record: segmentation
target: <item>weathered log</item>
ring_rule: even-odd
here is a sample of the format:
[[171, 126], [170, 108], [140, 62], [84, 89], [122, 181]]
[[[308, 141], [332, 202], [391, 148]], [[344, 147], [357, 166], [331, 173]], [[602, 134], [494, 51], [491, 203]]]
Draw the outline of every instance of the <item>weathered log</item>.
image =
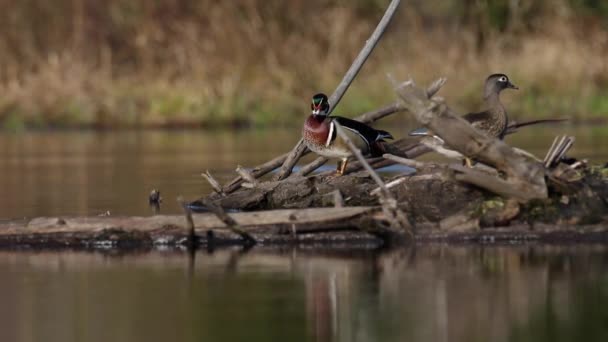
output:
[[[181, 215], [164, 216], [160, 215], [148, 217], [50, 217], [0, 223], [0, 248], [103, 248], [179, 247], [187, 245], [187, 228]], [[378, 248], [386, 243], [375, 234], [367, 233], [363, 227], [369, 219], [382, 219], [382, 212], [370, 207], [353, 207], [349, 208], [320, 208], [300, 210], [281, 210], [251, 213], [235, 213], [229, 215], [263, 246], [298, 245], [311, 245], [324, 248]], [[503, 228], [467, 229], [453, 229], [433, 225], [419, 226], [415, 238], [417, 243], [434, 242], [475, 243], [536, 242], [559, 243], [594, 242], [608, 242], [608, 229], [605, 222], [600, 224], [573, 224], [565, 222], [557, 225], [537, 223], [533, 225], [522, 222]], [[214, 214], [193, 214], [197, 239], [203, 247], [211, 243], [217, 246], [228, 245], [244, 245], [244, 241], [231, 231]]]
[[477, 171], [462, 168], [456, 169], [459, 173], [455, 175], [456, 179], [476, 185], [502, 195], [516, 198], [523, 202], [533, 199], [547, 198], [547, 187], [544, 180], [545, 171], [542, 164], [519, 154], [501, 140], [487, 136], [474, 129], [466, 120], [451, 111], [447, 105], [440, 99], [429, 97], [425, 90], [416, 87], [413, 81], [395, 85], [395, 91], [403, 102], [404, 107], [414, 114], [417, 120], [436, 134], [452, 149], [468, 157], [494, 167], [505, 174], [505, 180], [494, 177], [495, 182], [488, 188], [490, 179], [485, 177], [480, 181]]

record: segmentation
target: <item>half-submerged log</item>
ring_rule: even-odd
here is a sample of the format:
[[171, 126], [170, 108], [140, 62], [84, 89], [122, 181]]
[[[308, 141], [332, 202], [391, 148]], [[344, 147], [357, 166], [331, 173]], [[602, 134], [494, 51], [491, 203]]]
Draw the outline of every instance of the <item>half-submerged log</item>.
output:
[[[0, 248], [87, 248], [98, 249], [121, 248], [142, 248], [191, 247], [189, 236], [189, 225], [181, 215], [159, 215], [148, 217], [52, 217], [6, 222], [0, 222]], [[275, 210], [271, 211], [229, 214], [230, 219], [254, 238], [258, 246], [265, 247], [292, 245], [337, 249], [373, 249], [386, 246], [387, 241], [377, 230], [376, 220], [387, 220], [381, 208], [363, 207], [317, 208], [298, 210]], [[588, 242], [608, 242], [608, 229], [605, 224], [573, 223], [564, 222], [559, 225], [538, 223], [534, 224], [521, 222], [504, 228], [468, 229], [446, 229], [436, 225], [422, 225], [418, 227], [414, 238], [417, 243], [434, 242], [477, 243], [534, 242], [557, 243]], [[243, 239], [214, 214], [192, 214], [192, 223], [198, 246], [210, 248], [225, 246], [249, 246]], [[459, 218], [451, 220], [457, 222]]]

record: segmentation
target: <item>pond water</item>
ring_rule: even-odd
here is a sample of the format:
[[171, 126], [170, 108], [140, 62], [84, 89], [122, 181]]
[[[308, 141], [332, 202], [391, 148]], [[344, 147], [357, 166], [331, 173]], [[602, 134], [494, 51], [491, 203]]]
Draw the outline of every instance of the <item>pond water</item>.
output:
[[382, 253], [347, 251], [327, 253], [308, 250], [223, 250], [212, 253], [198, 252], [192, 260], [186, 252], [153, 251], [144, 253], [90, 252], [0, 252], [0, 341], [81, 341], [183, 341], [520, 341], [608, 341], [608, 249], [598, 246], [557, 247], [537, 246], [477, 247], [425, 245], [417, 248]]
[[[0, 219], [53, 215], [97, 215], [108, 212], [113, 215], [147, 215], [151, 213], [146, 199], [153, 188], [160, 189], [164, 201], [161, 213], [181, 213], [175, 198], [181, 195], [187, 200], [194, 199], [212, 190], [200, 174], [208, 169], [219, 181], [225, 182], [235, 176], [234, 170], [239, 164], [245, 167], [257, 165], [291, 149], [299, 137], [299, 128], [285, 129], [229, 132], [227, 131], [130, 131], [108, 132], [83, 131], [65, 132], [34, 132], [18, 134], [0, 133]], [[555, 135], [567, 133], [578, 137], [571, 156], [589, 159], [598, 163], [608, 161], [608, 129], [601, 127], [571, 127], [561, 125], [524, 129], [519, 133], [508, 137], [508, 142], [543, 157]], [[400, 130], [390, 127], [395, 136], [406, 136], [408, 126], [402, 125]]]
[[[323, 251], [307, 249], [268, 250], [257, 247], [247, 252], [237, 249], [197, 252], [194, 257], [183, 251], [0, 251], [0, 341], [320, 341], [608, 341], [608, 249], [604, 246], [458, 246], [426, 245], [394, 251]], [[290, 149], [300, 136], [290, 129], [266, 131], [208, 131], [32, 132], [20, 134], [0, 133], [0, 219], [53, 215], [98, 215], [109, 211], [113, 215], [150, 215], [147, 199], [150, 189], [159, 188], [164, 199], [162, 213], [181, 213], [175, 198], [194, 199], [211, 190], [200, 174], [208, 169], [222, 182], [233, 178], [236, 165], [253, 166]], [[608, 131], [603, 127], [531, 128], [509, 138], [508, 142], [542, 156], [556, 134], [570, 133], [578, 136], [572, 156], [604, 164], [608, 159]], [[406, 135], [407, 128], [393, 133], [398, 136]]]

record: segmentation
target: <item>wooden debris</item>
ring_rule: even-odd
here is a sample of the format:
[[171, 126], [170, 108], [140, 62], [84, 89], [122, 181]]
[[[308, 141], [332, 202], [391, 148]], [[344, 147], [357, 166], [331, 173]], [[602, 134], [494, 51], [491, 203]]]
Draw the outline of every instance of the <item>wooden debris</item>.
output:
[[186, 245], [192, 249], [197, 247], [198, 243], [197, 237], [195, 231], [195, 227], [194, 222], [192, 216], [192, 212], [188, 204], [184, 200], [180, 195], [177, 200], [180, 205], [184, 211], [185, 216], [186, 218], [188, 235], [187, 233], [187, 241]]
[[222, 207], [216, 205], [210, 201], [204, 201], [205, 206], [221, 220], [227, 227], [229, 229], [240, 236], [242, 238], [246, 245], [256, 245], [256, 240], [250, 234], [240, 227], [236, 220], [234, 219], [225, 212]]
[[236, 169], [236, 172], [240, 175], [242, 179], [250, 183], [253, 187], [257, 186], [258, 182], [256, 178], [254, 177], [250, 171], [246, 169], [239, 165], [238, 165]]
[[208, 182], [214, 190], [214, 191], [219, 194], [226, 195], [225, 194], [221, 186], [217, 180], [210, 174], [209, 170], [205, 170], [207, 171], [201, 174]]
[[367, 162], [359, 148], [356, 147], [345, 132], [342, 126], [338, 122], [334, 122], [337, 134], [344, 140], [353, 154], [359, 161], [382, 190], [378, 194], [380, 197], [380, 202], [386, 217], [390, 223], [392, 229], [396, 231], [400, 229], [404, 230], [411, 236], [413, 236], [413, 229], [406, 215], [400, 209], [396, 200], [386, 186], [381, 178]]
[[384, 154], [383, 157], [384, 158], [388, 159], [403, 165], [414, 168], [419, 168], [423, 167], [427, 164], [426, 163], [418, 161], [411, 159], [401, 157], [390, 154]]
[[498, 139], [489, 137], [476, 130], [460, 116], [452, 112], [446, 104], [440, 99], [429, 99], [426, 91], [416, 87], [412, 80], [401, 84], [395, 84], [395, 90], [403, 102], [404, 106], [413, 114], [420, 123], [434, 132], [451, 148], [470, 158], [474, 159], [491, 166], [504, 173], [506, 177], [504, 180], [497, 177], [486, 177], [470, 169], [452, 168], [460, 173], [456, 175], [456, 179], [467, 182], [499, 194], [516, 198], [523, 202], [538, 198], [547, 198], [547, 187], [544, 180], [544, 168], [542, 164], [518, 154], [509, 146]]
[[[386, 183], [386, 188], [389, 189], [407, 181], [407, 178], [405, 177], [401, 177], [403, 178], [399, 178], [388, 183]], [[371, 194], [374, 195], [379, 195], [380, 192], [384, 190], [380, 187], [377, 188], [371, 191]]]
[[[75, 217], [61, 218], [53, 217], [4, 222], [0, 222], [0, 248], [106, 248], [179, 247], [187, 245], [183, 215], [159, 215], [147, 217]], [[325, 248], [377, 248], [383, 246], [382, 240], [365, 228], [361, 229], [366, 219], [371, 217], [378, 221], [385, 220], [382, 212], [370, 207], [346, 207], [342, 208], [317, 208], [298, 210], [278, 210], [259, 212], [236, 213], [230, 215], [240, 226], [266, 246], [292, 244], [307, 245]], [[445, 224], [443, 230], [434, 225], [419, 226], [415, 238], [417, 243], [434, 242], [485, 243], [524, 242], [528, 241], [553, 243], [608, 242], [608, 229], [605, 223], [593, 225], [544, 224], [538, 223], [533, 227], [526, 223], [520, 223], [507, 228], [495, 228], [452, 230]], [[214, 232], [211, 236], [217, 246], [241, 246], [246, 243], [230, 230], [212, 213], [192, 215], [198, 241], [202, 247], [210, 243], [210, 231]]]
[[332, 192], [333, 196], [334, 207], [336, 208], [340, 208], [344, 207], [344, 200], [341, 192], [339, 191], [341, 190], [336, 189], [336, 190]]
[[543, 161], [543, 163], [546, 168], [551, 168], [556, 166], [562, 159], [568, 151], [572, 146], [574, 142], [574, 137], [566, 136], [563, 136], [555, 138]]

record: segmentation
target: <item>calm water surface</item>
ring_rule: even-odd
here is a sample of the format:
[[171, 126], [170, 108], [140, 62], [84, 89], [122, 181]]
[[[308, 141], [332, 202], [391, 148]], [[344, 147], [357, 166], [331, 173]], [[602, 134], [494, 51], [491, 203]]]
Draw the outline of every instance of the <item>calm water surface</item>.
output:
[[126, 254], [94, 252], [0, 252], [0, 341], [84, 341], [439, 341], [608, 341], [608, 252], [605, 247], [591, 246], [565, 247], [447, 247], [427, 246], [384, 253], [348, 252], [327, 254], [302, 250], [287, 250], [282, 252], [225, 250], [212, 253], [198, 252], [192, 262], [186, 253], [157, 251], [143, 254]]
[[[290, 149], [299, 138], [299, 129], [278, 130], [229, 132], [187, 130], [183, 131], [59, 132], [40, 132], [16, 134], [0, 133], [0, 215], [0, 219], [53, 215], [97, 215], [108, 211], [113, 215], [146, 215], [151, 213], [146, 197], [153, 188], [159, 189], [164, 199], [163, 213], [180, 213], [176, 198], [181, 195], [186, 199], [195, 199], [211, 190], [200, 174], [208, 169], [218, 180], [227, 181], [235, 176], [234, 170], [237, 165], [254, 166]], [[598, 162], [608, 162], [608, 129], [601, 127], [575, 128], [562, 125], [555, 127], [530, 128], [508, 138], [508, 142], [543, 156], [556, 134], [570, 133], [578, 137], [572, 155]], [[404, 125], [401, 130], [389, 127], [395, 136], [406, 136], [408, 128]]]
[[[600, 246], [547, 247], [543, 246], [479, 247], [427, 246], [390, 252], [329, 252], [305, 250], [268, 251], [255, 248], [247, 253], [237, 249], [196, 253], [194, 260], [181, 251], [122, 252], [118, 251], [92, 252], [0, 251], [0, 341], [460, 341], [608, 341], [608, 248]], [[160, 189], [164, 198], [163, 213], [179, 213], [175, 198], [180, 195], [191, 200], [210, 191], [200, 173], [208, 169], [223, 182], [233, 177], [235, 165], [252, 166], [290, 149], [300, 136], [287, 129], [236, 133], [197, 131], [47, 132], [16, 134], [0, 133], [0, 219], [49, 215], [95, 215], [109, 211], [113, 215], [150, 215], [146, 197], [152, 188]], [[508, 139], [510, 143], [542, 156], [556, 134], [568, 132], [578, 137], [572, 156], [605, 163], [608, 159], [608, 132], [603, 128], [569, 128], [530, 129]]]

